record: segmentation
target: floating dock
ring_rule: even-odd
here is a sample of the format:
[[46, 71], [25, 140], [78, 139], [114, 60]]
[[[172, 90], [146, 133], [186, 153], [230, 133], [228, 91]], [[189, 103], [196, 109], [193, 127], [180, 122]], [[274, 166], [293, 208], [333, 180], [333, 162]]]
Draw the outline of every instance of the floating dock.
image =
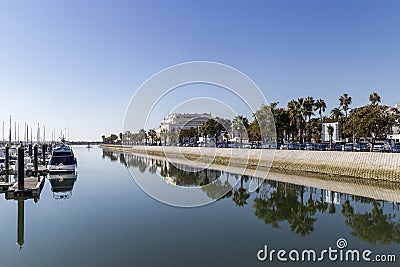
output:
[[39, 196], [45, 182], [45, 178], [44, 176], [41, 176], [37, 177], [29, 177], [24, 179], [24, 189], [19, 191], [18, 186], [18, 182], [14, 183], [6, 192], [6, 199], [9, 199], [19, 197], [37, 197]]

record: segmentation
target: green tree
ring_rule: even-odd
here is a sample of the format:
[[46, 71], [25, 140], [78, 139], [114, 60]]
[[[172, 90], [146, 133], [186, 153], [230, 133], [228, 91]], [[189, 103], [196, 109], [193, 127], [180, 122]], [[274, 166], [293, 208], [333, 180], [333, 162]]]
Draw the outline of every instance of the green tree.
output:
[[369, 96], [369, 100], [371, 103], [371, 105], [378, 105], [378, 103], [381, 103], [381, 97], [375, 92], [371, 93]]
[[344, 125], [344, 132], [347, 134], [352, 134], [356, 137], [372, 137], [375, 139], [385, 139], [391, 128], [391, 127], [395, 121], [396, 116], [392, 117], [391, 108], [387, 106], [384, 106], [372, 104], [358, 108], [354, 109], [350, 112], [349, 116]]
[[151, 140], [151, 144], [153, 145], [155, 140], [157, 136], [156, 131], [154, 129], [150, 129], [149, 131], [148, 129], [148, 136], [149, 136]]
[[352, 102], [352, 98], [346, 93], [345, 93], [339, 98], [340, 106], [341, 108], [342, 106], [344, 113], [345, 111], [345, 117], [347, 117], [349, 108], [349, 106]]
[[196, 143], [198, 138], [198, 132], [196, 128], [192, 127], [188, 128], [190, 129], [181, 129], [179, 133], [179, 141], [182, 142], [187, 138], [188, 139], [193, 139], [194, 143]]
[[344, 116], [344, 115], [340, 107], [339, 107], [332, 109], [330, 114], [330, 118], [334, 120], [336, 122], [338, 122], [340, 118], [343, 118]]
[[290, 121], [290, 125], [295, 125], [298, 132], [297, 136], [299, 143], [303, 143], [304, 140], [303, 137], [305, 125], [304, 112], [305, 114], [304, 99], [305, 98], [298, 98], [298, 100], [291, 100], [288, 104], [288, 109]]
[[327, 129], [329, 137], [330, 149], [331, 151], [332, 149], [332, 143], [334, 131], [334, 127], [330, 125], [328, 125]]
[[240, 143], [244, 142], [243, 141], [243, 136], [247, 134], [247, 130], [249, 126], [249, 122], [247, 118], [242, 115], [239, 115], [235, 117], [232, 122], [232, 128], [238, 132], [240, 139]]
[[209, 136], [213, 137], [215, 138], [215, 142], [217, 145], [218, 138], [223, 130], [224, 130], [224, 128], [221, 123], [214, 119], [209, 119], [200, 127], [199, 132], [201, 132], [206, 138]]
[[319, 112], [321, 123], [323, 122], [323, 115], [322, 115], [325, 111], [327, 107], [327, 106], [324, 100], [322, 99], [318, 99], [315, 103], [314, 110]]

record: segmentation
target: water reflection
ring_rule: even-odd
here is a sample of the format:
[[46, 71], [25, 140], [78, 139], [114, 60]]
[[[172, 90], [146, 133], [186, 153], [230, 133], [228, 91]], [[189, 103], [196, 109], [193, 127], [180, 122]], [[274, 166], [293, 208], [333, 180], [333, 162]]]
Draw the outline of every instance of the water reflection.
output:
[[75, 172], [73, 173], [72, 173], [49, 174], [48, 178], [50, 182], [54, 200], [55, 199], [67, 199], [71, 197], [72, 193], [73, 187], [77, 179], [77, 173]]
[[[141, 173], [160, 174], [166, 182], [181, 186], [196, 186], [214, 182], [222, 189], [232, 189], [219, 200], [226, 200], [230, 198], [237, 207], [248, 207], [253, 208], [256, 217], [274, 228], [285, 228], [300, 236], [309, 236], [314, 232], [317, 220], [327, 217], [338, 216], [344, 218], [345, 227], [349, 228], [351, 235], [372, 244], [381, 244], [400, 243], [400, 208], [399, 203], [382, 201], [355, 195], [351, 195], [317, 188], [272, 180], [268, 180], [209, 169], [196, 171], [193, 167], [186, 166], [187, 172], [162, 159], [149, 158], [133, 155], [126, 155], [103, 149], [103, 158], [118, 161], [126, 167], [137, 168]], [[251, 195], [248, 191], [248, 185], [253, 180], [261, 186]], [[202, 188], [203, 192], [210, 198], [218, 198], [218, 192], [208, 191]], [[241, 180], [236, 188], [232, 188], [229, 179]], [[225, 179], [218, 179], [222, 175]], [[159, 176], [154, 176], [157, 180]]]
[[[33, 200], [36, 204], [39, 200], [39, 196], [32, 197], [24, 196], [13, 195], [9, 194], [6, 190], [2, 189], [1, 193], [5, 193], [5, 199], [8, 201], [16, 201], [17, 203], [16, 207], [17, 211], [17, 216], [16, 220], [17, 230], [16, 244], [17, 244], [20, 250], [21, 250], [25, 242], [25, 201]], [[0, 181], [3, 183], [7, 183], [16, 179], [15, 178], [14, 176], [10, 176], [6, 175], [2, 177], [0, 177]]]
[[[10, 195], [8, 190], [10, 183], [11, 185], [17, 181], [17, 177], [14, 175], [5, 175], [0, 177], [0, 193], [4, 193], [5, 200], [9, 201], [13, 201], [17, 202], [16, 208], [17, 210], [16, 214], [17, 214], [16, 222], [17, 226], [17, 232], [16, 243], [21, 250], [25, 242], [25, 202], [31, 200], [35, 203], [38, 203], [40, 199], [40, 195], [38, 196], [22, 196], [11, 194]], [[47, 177], [51, 184], [51, 189], [53, 193], [53, 197], [56, 199], [66, 199], [71, 197], [74, 184], [77, 179], [77, 173], [66, 173], [64, 174], [52, 174]]]

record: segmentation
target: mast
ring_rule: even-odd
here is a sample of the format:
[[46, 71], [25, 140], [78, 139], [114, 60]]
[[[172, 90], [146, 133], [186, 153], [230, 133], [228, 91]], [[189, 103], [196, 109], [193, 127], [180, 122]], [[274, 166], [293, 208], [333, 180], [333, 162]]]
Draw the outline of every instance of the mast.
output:
[[37, 133], [37, 144], [41, 143], [40, 142], [40, 127], [38, 122]]
[[11, 123], [12, 125], [11, 118], [11, 114], [10, 116], [9, 131], [9, 144], [11, 147], [11, 140], [12, 136]]

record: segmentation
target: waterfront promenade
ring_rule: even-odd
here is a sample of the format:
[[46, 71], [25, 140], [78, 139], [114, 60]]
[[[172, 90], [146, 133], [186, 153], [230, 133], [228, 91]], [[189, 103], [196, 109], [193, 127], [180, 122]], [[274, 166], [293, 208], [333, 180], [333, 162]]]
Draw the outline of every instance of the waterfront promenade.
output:
[[370, 180], [378, 180], [396, 182], [400, 182], [400, 153], [361, 152], [325, 151], [272, 150], [264, 149], [241, 149], [219, 148], [193, 147], [147, 146], [132, 146], [110, 145], [103, 144], [100, 146], [108, 148], [114, 151], [132, 154], [147, 154], [153, 156], [158, 156], [184, 160], [184, 157], [197, 164], [207, 164], [211, 163], [241, 167], [245, 166], [248, 169], [263, 169], [271, 167], [274, 170], [298, 174], [315, 174], [329, 176], [340, 176], [352, 178], [362, 178]]

